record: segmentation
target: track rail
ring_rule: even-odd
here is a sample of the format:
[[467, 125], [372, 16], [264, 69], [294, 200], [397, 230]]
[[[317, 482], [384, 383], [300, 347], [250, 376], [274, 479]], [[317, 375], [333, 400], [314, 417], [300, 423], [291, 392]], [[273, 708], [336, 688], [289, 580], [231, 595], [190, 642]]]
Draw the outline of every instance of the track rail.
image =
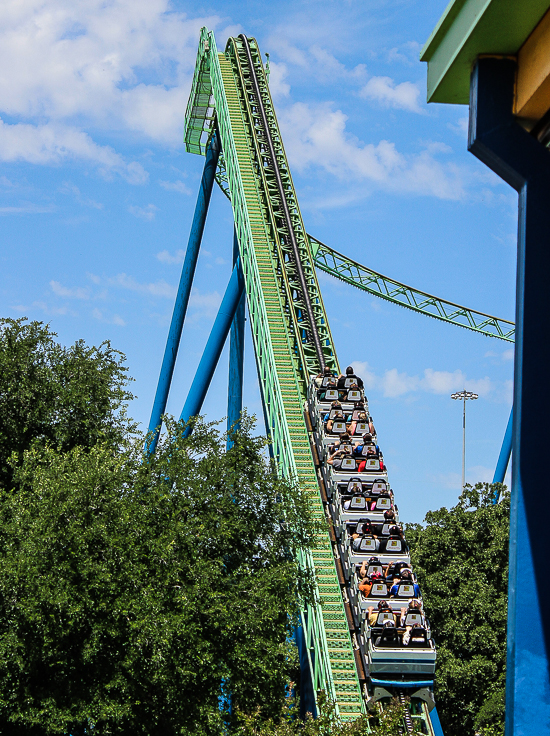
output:
[[[224, 157], [225, 179], [232, 206], [245, 282], [251, 331], [257, 361], [261, 392], [276, 465], [282, 477], [301, 480], [313, 517], [323, 521], [325, 515], [317, 475], [303, 413], [303, 407], [309, 374], [319, 370], [319, 361], [315, 348], [305, 330], [304, 304], [298, 292], [301, 287], [293, 259], [285, 222], [277, 219], [280, 197], [267, 147], [242, 39], [230, 38], [224, 54], [218, 54], [213, 34], [203, 28], [197, 61], [197, 100], [190, 99], [187, 110], [185, 138], [190, 151], [196, 150], [213, 131], [210, 110], [214, 109]], [[338, 714], [345, 719], [355, 719], [365, 708], [358, 679], [354, 650], [343, 602], [329, 533], [327, 529], [317, 533], [312, 550], [300, 554], [299, 563], [313, 572], [317, 581], [317, 602], [304, 607], [301, 613], [306, 647], [315, 693], [322, 689], [335, 701]], [[249, 42], [289, 210], [326, 363], [336, 371], [338, 366], [307, 239], [297, 204], [257, 45], [252, 38]]]
[[406, 285], [379, 273], [355, 261], [309, 235], [316, 267], [333, 276], [353, 286], [373, 295], [414, 311], [485, 335], [513, 343], [515, 332], [515, 323], [498, 318], [448, 301]]
[[[214, 34], [202, 28], [192, 93], [187, 109], [185, 139], [189, 152], [203, 153], [215, 128], [219, 131], [223, 156], [219, 158], [218, 181], [231, 201], [248, 302], [249, 318], [267, 426], [279, 475], [302, 482], [313, 517], [326, 521], [328, 503], [317, 456], [312, 446], [312, 432], [303, 408], [310, 376], [325, 365], [338, 371], [337, 359], [318, 283], [310, 242], [303, 223], [257, 43], [248, 37], [229, 38], [224, 55], [217, 52]], [[299, 563], [313, 572], [317, 581], [317, 601], [301, 610], [302, 625], [315, 695], [321, 688], [335, 701], [337, 714], [349, 721], [366, 712], [366, 672], [357, 639], [357, 625], [349, 602], [338, 549], [332, 527], [326, 527], [317, 533], [312, 550], [300, 554]]]
[[273, 142], [269, 127], [265, 109], [262, 98], [248, 40], [245, 34], [239, 35], [247, 56], [250, 76], [263, 126], [265, 138], [269, 151], [270, 163], [272, 165], [284, 218], [292, 250], [293, 257], [301, 288], [301, 298], [304, 304], [307, 317], [309, 337], [314, 343], [320, 370], [324, 369], [326, 365], [314, 316], [305, 276], [292, 223]]

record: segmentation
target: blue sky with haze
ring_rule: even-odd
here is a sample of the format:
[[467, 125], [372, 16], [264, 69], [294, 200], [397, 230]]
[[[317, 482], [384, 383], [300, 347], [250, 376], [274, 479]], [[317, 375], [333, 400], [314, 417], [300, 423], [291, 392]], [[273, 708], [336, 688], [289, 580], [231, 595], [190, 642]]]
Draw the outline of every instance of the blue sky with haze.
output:
[[[204, 5], [158, 0], [8, 0], [0, 6], [0, 141], [1, 315], [47, 320], [65, 344], [80, 338], [95, 344], [107, 339], [126, 354], [137, 396], [130, 410], [141, 423], [147, 424], [204, 159], [183, 152], [183, 122], [201, 25], [214, 29], [220, 50], [229, 36], [242, 32], [255, 36], [271, 58], [271, 88], [308, 232], [372, 268], [418, 288], [507, 319], [514, 320], [517, 196], [466, 151], [467, 108], [425, 104], [425, 65], [418, 61], [419, 51], [445, 7], [445, 0], [368, 0], [360, 2], [216, 2]], [[419, 522], [428, 509], [455, 503], [459, 491], [461, 464], [461, 408], [449, 394], [465, 387], [481, 395], [468, 409], [467, 480], [491, 479], [511, 404], [513, 367], [511, 345], [432, 320], [381, 301], [319, 274], [341, 365], [360, 364], [381, 444], [404, 519]], [[178, 416], [230, 272], [233, 218], [226, 198], [215, 189], [168, 411]], [[227, 356], [225, 352], [204, 409], [210, 419], [226, 414]], [[250, 342], [246, 346], [245, 403], [250, 411], [262, 417]]]

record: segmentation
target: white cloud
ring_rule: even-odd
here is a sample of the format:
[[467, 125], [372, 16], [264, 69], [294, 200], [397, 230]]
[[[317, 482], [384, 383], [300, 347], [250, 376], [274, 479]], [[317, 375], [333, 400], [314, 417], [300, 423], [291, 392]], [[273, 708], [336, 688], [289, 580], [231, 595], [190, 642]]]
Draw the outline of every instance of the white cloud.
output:
[[[174, 11], [168, 0], [76, 0], [22, 0], [0, 4], [0, 66], [11, 71], [0, 79], [0, 105], [10, 116], [39, 117], [60, 121], [82, 116], [106, 128], [130, 129], [156, 140], [178, 144], [181, 138], [181, 126], [196, 54], [197, 40], [201, 26], [216, 27], [221, 23], [217, 16], [188, 19], [184, 13]], [[137, 70], [146, 71], [149, 81], [146, 85], [137, 80]]]
[[158, 184], [164, 188], [164, 189], [178, 192], [182, 194], [189, 195], [192, 193], [191, 190], [183, 181], [179, 180], [174, 182], [159, 180]]
[[354, 361], [351, 364], [354, 370], [356, 375], [361, 377], [363, 380], [365, 388], [368, 389], [374, 388], [377, 382], [377, 378], [370, 368], [368, 362]]
[[429, 480], [434, 483], [449, 489], [459, 491], [461, 490], [461, 474], [453, 472], [443, 474], [429, 475]]
[[363, 98], [373, 100], [386, 107], [401, 109], [420, 114], [425, 114], [425, 110], [419, 105], [420, 90], [417, 85], [407, 81], [397, 84], [390, 77], [380, 76], [376, 76], [370, 78], [365, 86], [360, 90], [359, 95]]
[[486, 482], [491, 483], [493, 479], [495, 470], [481, 465], [468, 467], [466, 470], [466, 482], [474, 485], [479, 482]]
[[74, 127], [57, 124], [34, 125], [25, 123], [7, 124], [0, 118], [0, 160], [6, 162], [23, 161], [35, 164], [58, 165], [67, 160], [79, 160], [88, 162], [98, 166], [100, 172], [106, 176], [116, 172], [131, 184], [141, 184], [147, 182], [148, 174], [138, 162], [126, 163], [123, 158], [110, 147], [97, 145], [88, 135]]
[[118, 314], [108, 315], [96, 308], [94, 308], [91, 313], [94, 318], [100, 321], [105, 323], [112, 324], [123, 327], [127, 324], [122, 317]]
[[158, 209], [154, 204], [149, 204], [145, 207], [131, 206], [128, 207], [128, 211], [136, 217], [145, 221], [152, 221], [155, 217], [155, 215]]
[[76, 313], [65, 306], [63, 307], [52, 307], [43, 301], [33, 301], [32, 306], [42, 311], [48, 315], [56, 316], [61, 315], [65, 315], [69, 314], [76, 317]]
[[385, 397], [395, 398], [408, 394], [421, 391], [441, 395], [465, 388], [470, 391], [474, 391], [481, 397], [486, 397], [490, 394], [495, 393], [495, 387], [488, 377], [480, 379], [469, 379], [460, 369], [453, 372], [443, 371], [435, 371], [431, 368], [425, 369], [423, 377], [400, 372], [395, 368], [386, 370], [383, 375], [379, 376], [374, 373], [367, 362], [354, 361], [352, 365], [356, 373], [363, 378], [366, 389], [375, 389], [382, 392]]
[[58, 296], [74, 299], [88, 300], [90, 297], [90, 292], [88, 288], [76, 287], [71, 288], [62, 286], [60, 282], [52, 280], [50, 282], [50, 286], [53, 292]]
[[278, 99], [289, 96], [290, 90], [290, 85], [285, 81], [288, 71], [286, 64], [282, 63], [276, 63], [270, 60], [270, 69], [269, 86], [271, 95], [274, 99]]
[[109, 284], [116, 286], [132, 291], [149, 294], [153, 296], [158, 296], [171, 299], [174, 299], [176, 294], [176, 288], [163, 280], [150, 283], [138, 283], [135, 278], [124, 273], [118, 275], [113, 279], [109, 279]]
[[421, 47], [419, 43], [415, 41], [409, 41], [398, 47], [394, 47], [387, 52], [387, 61], [391, 63], [394, 62], [399, 62], [411, 65], [418, 63], [419, 52]]
[[201, 293], [199, 289], [193, 288], [190, 297], [189, 306], [200, 310], [200, 316], [213, 317], [217, 314], [222, 298], [220, 294], [216, 291], [207, 293]]
[[503, 362], [514, 361], [514, 348], [509, 349], [505, 350], [501, 353], [492, 350], [488, 351], [484, 354], [484, 357], [489, 357], [500, 358]]
[[185, 252], [184, 250], [178, 250], [172, 255], [168, 250], [164, 250], [156, 254], [157, 259], [161, 262], [167, 264], [177, 264], [182, 263], [184, 258]]
[[19, 206], [8, 206], [0, 207], [0, 215], [23, 214], [38, 214], [51, 213], [57, 210], [54, 205], [38, 205], [30, 203], [26, 203]]
[[346, 127], [347, 116], [340, 110], [334, 110], [330, 104], [309, 105], [302, 103], [296, 103], [280, 112], [279, 119], [284, 137], [286, 150], [292, 166], [301, 171], [316, 167], [322, 167], [329, 173], [344, 181], [351, 178], [370, 181], [380, 187], [394, 191], [402, 191], [454, 200], [463, 198], [468, 177], [465, 172], [449, 163], [445, 165], [436, 159], [429, 143], [424, 151], [414, 155], [404, 155], [397, 150], [394, 143], [383, 139], [376, 144], [361, 142], [347, 132]]
[[419, 385], [419, 379], [415, 376], [410, 376], [405, 373], [400, 373], [394, 368], [386, 371], [380, 382], [384, 397], [394, 398], [418, 389]]
[[169, 146], [181, 146], [183, 121], [195, 62], [198, 36], [202, 25], [230, 33], [238, 30], [230, 26], [220, 30], [221, 20], [215, 15], [191, 18], [174, 9], [170, 0], [14, 0], [0, 3], [0, 68], [8, 71], [0, 77], [0, 114], [9, 117], [10, 124], [0, 120], [0, 161], [24, 161], [37, 165], [58, 165], [69, 160], [93, 164], [104, 176], [119, 175], [132, 184], [143, 184], [149, 176], [140, 163], [125, 160], [109, 146], [96, 143], [91, 137], [104, 131], [121, 133], [123, 138], [145, 139]]
[[69, 182], [63, 182], [62, 186], [59, 190], [62, 194], [73, 195], [77, 202], [85, 206], [91, 207], [97, 209], [103, 209], [103, 204], [99, 203], [92, 199], [83, 196], [79, 188]]
[[468, 132], [469, 122], [468, 116], [462, 116], [457, 120], [456, 124], [448, 123], [448, 128], [458, 135], [463, 138], [467, 136]]
[[324, 81], [331, 82], [339, 78], [355, 78], [360, 79], [366, 77], [366, 68], [364, 64], [360, 64], [350, 70], [335, 57], [331, 52], [317, 44], [314, 44], [309, 47], [308, 51], [312, 58], [312, 66], [315, 68], [316, 76]]

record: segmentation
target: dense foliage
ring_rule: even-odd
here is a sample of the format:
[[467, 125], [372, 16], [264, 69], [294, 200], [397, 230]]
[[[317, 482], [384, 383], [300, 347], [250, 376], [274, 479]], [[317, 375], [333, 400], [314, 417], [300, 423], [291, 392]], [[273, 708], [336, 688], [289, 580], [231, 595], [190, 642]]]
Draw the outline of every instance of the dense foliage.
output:
[[[383, 708], [380, 703], [374, 704], [372, 711], [353, 721], [345, 721], [337, 715], [334, 704], [326, 696], [322, 690], [318, 695], [318, 717], [314, 720], [309, 714], [304, 723], [295, 718], [296, 705], [291, 694], [285, 701], [282, 716], [275, 721], [263, 718], [259, 710], [249, 715], [240, 714], [234, 736], [369, 736], [404, 736], [404, 717], [407, 704], [403, 704], [396, 698], [389, 702], [385, 702]], [[420, 733], [420, 724], [415, 720], [413, 724], [414, 733]]]
[[310, 532], [302, 498], [298, 490], [278, 481], [261, 456], [261, 442], [242, 432], [228, 454], [213, 426], [198, 426], [189, 440], [181, 440], [181, 426], [175, 425], [153, 459], [144, 465], [139, 449], [115, 452], [103, 443], [86, 452], [77, 447], [66, 453], [41, 448], [26, 452], [22, 467], [16, 471], [14, 491], [0, 498], [0, 730], [14, 734], [83, 734], [92, 728], [95, 734], [220, 734], [219, 697], [223, 680], [232, 693], [234, 705], [245, 711], [258, 705], [266, 715], [277, 716], [277, 704], [294, 665], [287, 642], [300, 593], [307, 592], [307, 581], [298, 575], [291, 556], [297, 544], [307, 544]]
[[438, 710], [446, 736], [472, 736], [476, 732], [489, 736], [503, 734], [506, 645], [509, 515], [509, 495], [505, 490], [499, 504], [493, 505], [492, 500], [497, 486], [479, 483], [474, 487], [466, 486], [456, 506], [450, 509], [443, 508], [427, 513], [424, 525], [408, 525], [407, 536], [412, 548], [412, 561], [420, 583], [426, 608], [438, 649], [438, 662], [436, 678], [436, 695]]
[[8, 460], [14, 451], [22, 461], [23, 452], [32, 446], [50, 444], [55, 448], [65, 451], [77, 446], [90, 448], [100, 441], [117, 446], [134, 427], [127, 419], [124, 408], [125, 404], [132, 396], [127, 389], [127, 369], [123, 364], [124, 356], [105, 342], [97, 348], [86, 346], [82, 340], [68, 348], [61, 346], [47, 326], [39, 322], [29, 322], [23, 319], [0, 319], [0, 488], [10, 488], [14, 464], [8, 465]]
[[298, 545], [308, 546], [313, 530], [301, 490], [279, 480], [264, 458], [264, 440], [252, 437], [252, 423], [245, 420], [230, 452], [215, 426], [198, 423], [189, 439], [182, 439], [182, 425], [168, 422], [168, 434], [151, 460], [143, 457], [141, 436], [132, 438], [122, 408], [126, 394], [121, 356], [108, 349], [60, 348], [44, 325], [5, 321], [2, 337], [0, 395], [9, 415], [1, 420], [5, 488], [0, 494], [0, 732], [24, 736], [59, 734], [186, 734], [193, 736], [220, 735], [225, 715], [218, 710], [221, 690], [232, 692], [234, 708], [246, 714], [259, 707], [266, 718], [278, 718], [282, 696], [296, 663], [289, 641], [300, 596], [309, 594], [310, 581], [298, 571], [292, 559]]
[[[295, 718], [296, 706], [282, 695], [297, 669], [294, 647], [289, 644], [299, 599], [311, 595], [311, 582], [293, 563], [297, 547], [308, 546], [315, 530], [300, 489], [280, 481], [264, 458], [263, 440], [252, 437], [253, 425], [246, 417], [229, 453], [216, 426], [197, 423], [190, 438], [183, 439], [181, 425], [168, 421], [168, 432], [153, 458], [143, 457], [143, 440], [126, 414], [128, 376], [123, 356], [105, 343], [93, 349], [80, 342], [63, 348], [45, 324], [23, 320], [0, 320], [0, 733], [30, 736], [124, 734], [218, 736], [229, 722], [237, 736], [360, 736], [368, 731], [384, 736], [400, 733], [403, 711], [399, 702], [350, 724], [337, 719], [331, 704], [323, 700], [319, 718], [302, 724]], [[438, 648], [437, 700], [446, 736], [502, 734], [507, 577], [508, 495], [497, 507], [491, 504], [492, 487], [467, 488], [456, 507], [428, 513], [425, 526], [412, 525], [407, 532]], [[220, 709], [220, 694], [232, 692], [232, 714]]]

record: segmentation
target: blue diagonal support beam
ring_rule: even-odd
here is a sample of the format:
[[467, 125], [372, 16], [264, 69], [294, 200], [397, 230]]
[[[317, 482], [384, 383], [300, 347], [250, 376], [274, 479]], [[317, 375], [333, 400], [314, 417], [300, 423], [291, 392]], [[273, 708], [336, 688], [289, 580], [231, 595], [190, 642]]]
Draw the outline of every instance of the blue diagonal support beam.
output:
[[[244, 281], [239, 258], [233, 269], [232, 274], [206, 345], [181, 414], [180, 419], [187, 423], [192, 417], [199, 415], [201, 409], [234, 318], [244, 291]], [[184, 434], [188, 435], [192, 430], [189, 426]]]
[[[513, 420], [513, 409], [512, 407], [510, 414], [505, 433], [495, 472], [493, 479], [493, 483], [503, 483], [507, 470], [512, 450]], [[498, 503], [499, 495], [495, 494], [494, 503]]]
[[207, 151], [205, 163], [195, 210], [172, 317], [148, 429], [149, 433], [154, 433], [147, 447], [148, 453], [154, 453], [160, 432], [161, 418], [166, 409], [167, 400], [179, 346], [202, 238], [219, 156], [220, 148], [218, 135], [214, 133]]
[[[227, 426], [228, 432], [231, 428], [238, 429], [240, 416], [242, 411], [244, 356], [245, 322], [245, 312], [246, 296], [243, 292], [231, 325], [229, 366], [228, 389], [228, 413]], [[239, 261], [239, 248], [236, 230], [234, 230], [233, 255], [233, 265]], [[231, 447], [233, 443], [228, 436], [227, 449]]]

